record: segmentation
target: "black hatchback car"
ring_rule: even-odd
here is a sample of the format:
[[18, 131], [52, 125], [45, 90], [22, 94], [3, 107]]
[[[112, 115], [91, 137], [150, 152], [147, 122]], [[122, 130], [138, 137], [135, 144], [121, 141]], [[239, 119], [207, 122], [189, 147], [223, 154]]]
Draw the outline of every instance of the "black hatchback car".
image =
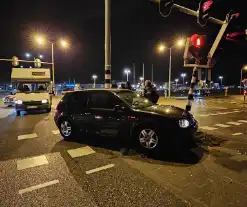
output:
[[109, 90], [101, 89], [91, 89], [88, 90], [72, 92], [65, 95], [57, 106], [56, 113], [54, 119], [59, 129], [62, 136], [66, 139], [72, 139], [78, 132], [82, 132], [104, 136], [114, 136], [120, 139], [133, 142], [137, 148], [147, 151], [155, 151], [158, 149], [163, 149], [164, 146], [171, 147], [170, 144], [179, 144], [180, 146], [184, 146], [194, 140], [192, 134], [197, 131], [198, 125], [192, 114], [185, 112], [183, 109], [168, 105], [160, 105], [151, 103], [149, 100], [134, 92], [123, 89], [113, 89]]

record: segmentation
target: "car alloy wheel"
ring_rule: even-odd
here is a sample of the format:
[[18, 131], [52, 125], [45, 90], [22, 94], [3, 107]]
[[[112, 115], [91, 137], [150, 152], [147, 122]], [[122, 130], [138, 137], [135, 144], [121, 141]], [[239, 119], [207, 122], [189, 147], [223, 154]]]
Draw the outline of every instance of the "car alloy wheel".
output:
[[63, 136], [67, 137], [71, 136], [72, 132], [72, 128], [70, 123], [67, 121], [62, 121], [60, 127], [61, 127], [61, 131], [62, 135], [65, 135]]
[[142, 129], [139, 134], [139, 141], [142, 147], [143, 146], [145, 148], [150, 150], [155, 148], [156, 146], [157, 148], [158, 142], [158, 137], [155, 131], [151, 129]]

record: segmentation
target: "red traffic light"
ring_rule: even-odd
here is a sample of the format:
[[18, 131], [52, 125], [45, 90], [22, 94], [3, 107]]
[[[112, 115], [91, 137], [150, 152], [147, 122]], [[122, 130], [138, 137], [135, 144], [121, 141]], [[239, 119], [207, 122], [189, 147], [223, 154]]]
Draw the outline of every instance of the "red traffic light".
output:
[[206, 38], [207, 37], [203, 35], [193, 34], [190, 39], [191, 45], [192, 45], [198, 48], [202, 48], [205, 44]]

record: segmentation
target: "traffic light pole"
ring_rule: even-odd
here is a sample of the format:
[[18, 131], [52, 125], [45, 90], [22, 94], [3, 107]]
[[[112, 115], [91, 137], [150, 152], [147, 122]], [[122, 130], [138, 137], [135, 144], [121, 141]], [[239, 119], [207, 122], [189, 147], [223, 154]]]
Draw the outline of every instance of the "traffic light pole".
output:
[[[31, 63], [35, 63], [36, 61], [23, 60], [19, 60], [18, 58], [18, 62]], [[0, 59], [0, 61], [4, 61], [11, 62], [14, 60], [10, 59]], [[53, 63], [47, 62], [39, 62], [43, 64], [47, 64], [51, 65]]]

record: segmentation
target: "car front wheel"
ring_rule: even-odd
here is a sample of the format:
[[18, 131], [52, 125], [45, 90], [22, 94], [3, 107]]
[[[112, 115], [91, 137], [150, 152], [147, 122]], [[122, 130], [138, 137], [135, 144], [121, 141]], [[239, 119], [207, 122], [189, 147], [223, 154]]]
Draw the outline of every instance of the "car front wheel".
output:
[[160, 137], [158, 132], [156, 129], [148, 127], [144, 127], [146, 128], [140, 128], [137, 132], [136, 143], [139, 150], [141, 150], [141, 152], [158, 152], [161, 146], [161, 137]]
[[74, 127], [73, 127], [71, 122], [69, 120], [65, 119], [64, 119], [60, 121], [59, 128], [61, 134], [64, 138], [65, 139], [72, 139], [74, 135]]

